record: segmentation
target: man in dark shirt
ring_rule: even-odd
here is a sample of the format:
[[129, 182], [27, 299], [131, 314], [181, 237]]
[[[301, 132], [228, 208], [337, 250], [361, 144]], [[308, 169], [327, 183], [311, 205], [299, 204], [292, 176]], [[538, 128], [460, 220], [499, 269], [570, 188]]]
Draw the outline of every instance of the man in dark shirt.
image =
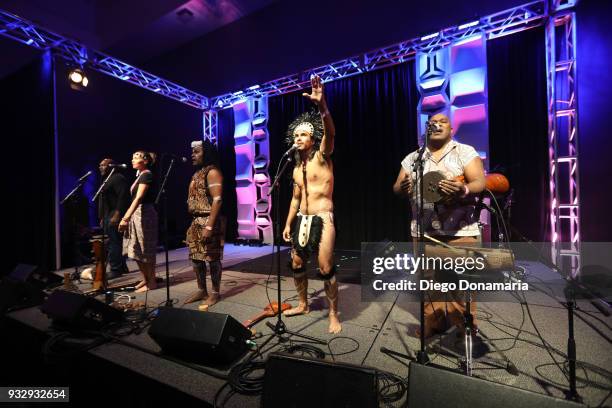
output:
[[[118, 230], [118, 225], [122, 215], [125, 213], [130, 203], [130, 194], [128, 182], [124, 175], [115, 170], [115, 171], [108, 181], [98, 201], [98, 216], [103, 227], [106, 235], [109, 239], [108, 244], [108, 261], [110, 265], [110, 273], [107, 274], [107, 278], [114, 278], [128, 271], [125, 258], [122, 253], [122, 243], [123, 239], [122, 235]], [[110, 164], [114, 164], [113, 160], [109, 158], [104, 158], [99, 165], [99, 170], [103, 181], [111, 172]]]

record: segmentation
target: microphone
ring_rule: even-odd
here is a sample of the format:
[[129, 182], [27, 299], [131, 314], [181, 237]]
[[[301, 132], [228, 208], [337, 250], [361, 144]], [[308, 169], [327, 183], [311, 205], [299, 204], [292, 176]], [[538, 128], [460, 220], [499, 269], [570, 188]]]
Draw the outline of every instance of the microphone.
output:
[[440, 130], [440, 125], [437, 123], [429, 121], [427, 121], [426, 126], [426, 131], [427, 135], [431, 135], [434, 131]]
[[80, 183], [86, 180], [92, 173], [92, 171], [88, 171], [88, 172], [78, 179], [79, 184]]
[[163, 153], [163, 156], [169, 157], [183, 163], [187, 163], [188, 161], [188, 159], [186, 157], [177, 155], [170, 153]]
[[126, 164], [109, 164], [108, 167], [111, 168], [120, 168], [124, 169], [128, 168], [128, 165]]
[[296, 150], [297, 150], [298, 146], [295, 144], [283, 154], [283, 157], [289, 156], [292, 153]]

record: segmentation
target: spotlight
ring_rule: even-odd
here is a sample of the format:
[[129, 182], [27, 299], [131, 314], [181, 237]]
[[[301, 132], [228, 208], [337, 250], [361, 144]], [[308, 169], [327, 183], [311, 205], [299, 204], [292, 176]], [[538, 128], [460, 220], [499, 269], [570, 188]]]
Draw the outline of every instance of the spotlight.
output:
[[77, 68], [70, 71], [68, 76], [70, 81], [70, 85], [72, 89], [78, 90], [82, 90], [82, 89], [87, 87], [89, 81], [83, 70]]

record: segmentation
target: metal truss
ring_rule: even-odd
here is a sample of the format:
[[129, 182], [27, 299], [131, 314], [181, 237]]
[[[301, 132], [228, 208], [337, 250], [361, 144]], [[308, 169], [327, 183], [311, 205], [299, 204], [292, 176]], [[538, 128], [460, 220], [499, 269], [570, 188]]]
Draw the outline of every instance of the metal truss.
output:
[[432, 52], [481, 33], [485, 33], [488, 39], [500, 37], [541, 25], [545, 22], [546, 14], [545, 0], [539, 0], [480, 18], [480, 19], [444, 29], [428, 35], [402, 42], [352, 57], [260, 84], [254, 85], [248, 88], [210, 98], [211, 108], [229, 108], [234, 103], [252, 96], [257, 97], [279, 95], [296, 91], [309, 87], [311, 75], [319, 75], [325, 82], [360, 74], [398, 64], [413, 59], [417, 52]]
[[207, 139], [211, 142], [216, 145], [218, 140], [218, 114], [217, 110], [210, 109], [203, 112], [203, 138]]
[[563, 270], [570, 273], [574, 277], [578, 276], [580, 265], [580, 207], [578, 170], [579, 166], [578, 145], [578, 127], [576, 57], [576, 17], [574, 12], [568, 11], [576, 2], [571, 0], [554, 0], [550, 6], [551, 12], [546, 25], [546, 36], [548, 115], [548, 126], [550, 186], [550, 211], [552, 254], [553, 262]]
[[115, 77], [124, 81], [199, 109], [206, 109], [210, 106], [208, 98], [174, 83], [142, 70], [96, 50], [90, 49], [76, 41], [64, 37], [5, 11], [0, 10], [0, 34], [4, 36], [41, 50], [51, 50], [56, 55], [61, 57], [76, 66], [94, 70]]

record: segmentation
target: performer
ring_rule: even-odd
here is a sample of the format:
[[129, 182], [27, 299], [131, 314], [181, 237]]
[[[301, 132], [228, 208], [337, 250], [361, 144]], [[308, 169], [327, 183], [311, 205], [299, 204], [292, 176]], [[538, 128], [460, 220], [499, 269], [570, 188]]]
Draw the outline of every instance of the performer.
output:
[[[123, 174], [116, 170], [108, 180], [102, 192], [103, 202], [99, 197], [98, 202], [98, 216], [105, 234], [109, 238], [108, 251], [108, 259], [110, 266], [110, 273], [107, 273], [107, 279], [115, 278], [128, 271], [125, 258], [122, 252], [122, 236], [118, 229], [118, 225], [121, 219], [121, 215], [125, 213], [130, 204], [129, 185], [127, 180]], [[104, 158], [99, 165], [99, 170], [103, 180], [107, 178], [111, 171], [108, 165], [116, 163], [110, 158]]]
[[156, 157], [154, 153], [143, 151], [138, 151], [133, 154], [132, 161], [132, 167], [137, 170], [137, 177], [130, 189], [132, 200], [131, 204], [125, 213], [119, 224], [119, 231], [124, 232], [124, 252], [130, 258], [136, 260], [144, 279], [136, 287], [136, 292], [144, 292], [157, 287], [155, 272], [158, 231], [158, 216], [154, 206], [156, 195], [156, 190], [154, 186], [154, 178], [150, 168], [154, 165]]
[[[439, 182], [439, 191], [447, 197], [443, 202], [436, 204], [424, 202], [425, 233], [441, 241], [452, 244], [477, 244], [481, 242], [480, 232], [477, 219], [473, 219], [475, 196], [485, 189], [485, 177], [483, 164], [476, 150], [471, 146], [452, 140], [452, 128], [449, 118], [444, 114], [440, 113], [432, 116], [429, 121], [435, 130], [431, 133], [423, 156], [424, 162], [424, 174], [433, 171], [442, 172], [447, 178]], [[448, 302], [432, 301], [426, 302], [425, 315], [426, 315], [425, 336], [429, 338], [434, 332], [446, 330], [445, 311], [447, 309], [449, 321], [463, 330], [465, 305], [461, 291], [451, 294], [453, 300]], [[416, 244], [418, 219], [417, 206], [416, 169], [413, 165], [418, 156], [418, 150], [406, 156], [401, 163], [401, 168], [392, 189], [396, 194], [410, 197], [412, 205], [411, 235]], [[465, 183], [454, 179], [458, 176], [465, 176]], [[476, 312], [476, 302], [471, 302], [472, 313]]]
[[[200, 169], [192, 177], [189, 187], [187, 204], [189, 214], [193, 216], [193, 220], [187, 232], [187, 242], [189, 249], [189, 255], [197, 279], [198, 291], [191, 295], [184, 303], [190, 303], [203, 300], [202, 305], [211, 306], [218, 302], [220, 297], [220, 289], [225, 228], [225, 219], [220, 214], [222, 203], [223, 178], [218, 161], [218, 153], [215, 147], [209, 140], [192, 142], [192, 164]], [[208, 294], [206, 284], [206, 275], [207, 265], [210, 272], [212, 288], [212, 294]]]
[[289, 126], [287, 133], [287, 144], [298, 146], [295, 155], [295, 167], [293, 171], [293, 194], [283, 235], [284, 240], [292, 242], [291, 267], [299, 300], [298, 306], [283, 313], [288, 316], [309, 313], [307, 294], [308, 281], [306, 274], [306, 262], [311, 252], [318, 251], [318, 261], [320, 276], [324, 281], [324, 287], [329, 303], [329, 333], [337, 333], [342, 331], [338, 316], [338, 284], [335, 277], [335, 267], [333, 257], [335, 234], [332, 197], [334, 184], [333, 165], [331, 157], [334, 147], [335, 128], [324, 95], [322, 81], [317, 75], [311, 78], [312, 92], [302, 94], [318, 106], [318, 112], [307, 112], [297, 117]]

